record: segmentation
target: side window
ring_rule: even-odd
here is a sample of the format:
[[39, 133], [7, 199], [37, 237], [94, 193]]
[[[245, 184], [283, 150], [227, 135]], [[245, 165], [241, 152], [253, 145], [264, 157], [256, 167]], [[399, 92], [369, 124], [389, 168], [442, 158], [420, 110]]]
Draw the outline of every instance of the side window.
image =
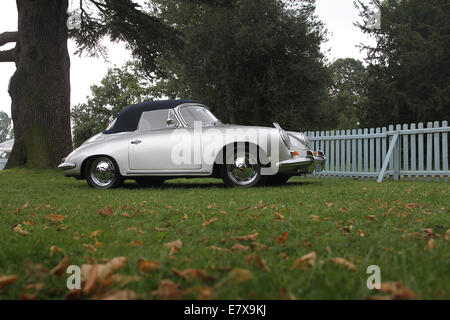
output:
[[163, 129], [167, 128], [167, 121], [169, 113], [169, 109], [165, 109], [163, 110], [158, 110], [143, 112], [138, 126], [138, 131], [157, 130]]

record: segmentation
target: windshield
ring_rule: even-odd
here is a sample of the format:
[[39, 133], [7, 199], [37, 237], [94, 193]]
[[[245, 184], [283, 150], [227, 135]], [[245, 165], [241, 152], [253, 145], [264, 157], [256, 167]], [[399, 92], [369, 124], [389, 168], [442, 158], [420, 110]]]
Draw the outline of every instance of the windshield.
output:
[[114, 125], [116, 121], [116, 119], [115, 119], [107, 126], [106, 130], [110, 130]]
[[206, 108], [201, 106], [185, 106], [187, 107], [182, 107], [180, 110], [181, 115], [189, 127], [190, 126], [194, 126], [194, 122], [196, 121], [200, 121], [203, 125], [214, 124], [220, 121]]

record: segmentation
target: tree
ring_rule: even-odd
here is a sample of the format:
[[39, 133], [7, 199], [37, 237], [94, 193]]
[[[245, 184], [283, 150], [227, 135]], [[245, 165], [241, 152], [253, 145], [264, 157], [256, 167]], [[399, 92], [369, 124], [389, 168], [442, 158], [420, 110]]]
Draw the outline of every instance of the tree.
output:
[[168, 24], [173, 26], [183, 35], [184, 45], [171, 56], [160, 63], [169, 76], [160, 82], [163, 92], [170, 97], [179, 97], [199, 99], [205, 102], [222, 120], [234, 123], [268, 125], [275, 121], [282, 123], [287, 129], [298, 129], [321, 128], [325, 116], [320, 108], [322, 98], [325, 94], [327, 73], [320, 45], [324, 38], [323, 26], [314, 16], [314, 1], [295, 1], [298, 6], [291, 6], [289, 1], [273, 0], [236, 0], [228, 1], [221, 5], [204, 3], [203, 1], [181, 2], [174, 0], [155, 0], [161, 19]]
[[376, 46], [362, 46], [367, 51], [368, 73], [367, 84], [368, 88], [367, 113], [364, 124], [368, 126], [375, 126], [399, 123], [423, 122], [448, 119], [450, 115], [450, 89], [449, 85], [450, 75], [450, 26], [448, 22], [450, 17], [450, 2], [439, 0], [386, 0], [382, 1], [373, 0], [371, 4], [380, 8], [381, 16], [381, 28], [374, 28], [366, 25], [371, 12], [370, 7], [361, 1], [356, 2], [365, 21], [358, 25], [362, 31], [376, 39]]
[[2, 111], [0, 111], [0, 143], [1, 143], [11, 138], [11, 120], [8, 115], [8, 114]]
[[127, 106], [148, 100], [155, 96], [153, 85], [152, 87], [153, 80], [141, 72], [142, 67], [136, 63], [129, 63], [120, 68], [113, 68], [109, 69], [106, 76], [101, 80], [101, 84], [91, 86], [91, 94], [86, 103], [79, 104], [73, 108], [72, 112], [74, 147], [77, 147], [89, 138], [98, 133], [106, 129], [107, 125], [114, 119], [121, 110]]
[[367, 97], [367, 91], [366, 87], [367, 75], [366, 69], [361, 61], [350, 58], [338, 59], [328, 67], [330, 75], [329, 97], [325, 102], [328, 115], [334, 119], [330, 129], [341, 129], [356, 128], [366, 116], [365, 108]]
[[[11, 79], [9, 90], [12, 101], [11, 112], [14, 125], [15, 142], [7, 167], [23, 166], [45, 168], [54, 168], [72, 149], [70, 126], [70, 82], [69, 71], [70, 63], [67, 49], [68, 29], [66, 25], [67, 19], [68, 0], [17, 0], [18, 18], [18, 31], [0, 33], [0, 46], [6, 43], [15, 42], [16, 48], [0, 52], [0, 62], [16, 62], [16, 71]], [[75, 40], [80, 53], [85, 52], [89, 54], [107, 54], [99, 42], [107, 35], [112, 41], [124, 41], [135, 57], [141, 59], [149, 72], [158, 72], [158, 68], [154, 61], [179, 43], [176, 32], [143, 10], [131, 0], [80, 0], [80, 28], [71, 31], [71, 35]]]

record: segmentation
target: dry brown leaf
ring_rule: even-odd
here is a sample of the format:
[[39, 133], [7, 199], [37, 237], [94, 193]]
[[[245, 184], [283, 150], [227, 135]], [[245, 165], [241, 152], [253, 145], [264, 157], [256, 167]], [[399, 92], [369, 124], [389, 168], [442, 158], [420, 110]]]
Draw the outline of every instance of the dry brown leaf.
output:
[[181, 299], [182, 295], [181, 292], [178, 287], [173, 281], [166, 279], [161, 281], [159, 285], [157, 290], [152, 293], [153, 296], [165, 300], [176, 300]]
[[196, 296], [196, 299], [201, 300], [208, 300], [212, 298], [213, 294], [213, 289], [207, 286], [194, 286], [183, 291], [183, 296], [189, 295], [193, 295]]
[[143, 243], [142, 240], [135, 240], [137, 241], [133, 241], [129, 243], [129, 246], [133, 247], [137, 247], [142, 246]]
[[238, 243], [234, 245], [233, 244], [232, 250], [235, 251], [245, 251], [249, 250], [249, 246], [242, 245]]
[[283, 300], [296, 300], [296, 298], [289, 289], [285, 288], [280, 288], [280, 299]]
[[104, 209], [100, 209], [96, 210], [96, 213], [100, 214], [102, 216], [109, 216], [113, 215], [113, 210], [109, 207], [105, 207]]
[[347, 260], [346, 259], [337, 257], [338, 258], [331, 258], [331, 261], [337, 265], [342, 265], [346, 267], [347, 269], [352, 270], [357, 270], [356, 266], [354, 264]]
[[161, 228], [155, 227], [154, 230], [160, 232], [165, 232], [169, 230], [166, 228]]
[[52, 275], [61, 276], [66, 273], [67, 267], [68, 267], [70, 263], [70, 259], [69, 256], [66, 256], [50, 271]]
[[65, 218], [65, 216], [57, 214], [49, 214], [44, 217], [44, 218], [50, 220], [52, 222], [60, 222], [64, 220]]
[[283, 235], [280, 237], [278, 237], [276, 243], [283, 242], [287, 240], [288, 238], [288, 232], [283, 232]]
[[102, 300], [134, 300], [136, 297], [136, 293], [132, 291], [128, 290], [123, 290], [115, 292], [115, 291], [107, 293], [100, 299]]
[[90, 238], [98, 236], [103, 230], [96, 230], [94, 231], [89, 234], [89, 237], [92, 237]]
[[63, 250], [57, 246], [55, 245], [54, 245], [50, 247], [50, 256], [53, 256], [53, 253], [56, 252], [63, 252]]
[[170, 252], [169, 255], [172, 255], [177, 252], [182, 248], [183, 244], [182, 240], [179, 239], [174, 241], [166, 243], [165, 242], [165, 246], [170, 248]]
[[360, 229], [359, 232], [360, 237], [365, 237], [365, 232], [364, 231]]
[[436, 246], [436, 241], [435, 243], [434, 239], [430, 239], [427, 243], [426, 247], [425, 245], [425, 250], [433, 250]]
[[237, 236], [229, 238], [232, 240], [241, 241], [255, 241], [258, 235], [257, 231], [256, 233], [250, 235], [242, 236]]
[[408, 288], [401, 282], [385, 282], [381, 283], [381, 287], [380, 291], [384, 293], [391, 294], [386, 296], [372, 296], [367, 299], [374, 300], [413, 300], [418, 298], [417, 294]]
[[310, 215], [310, 219], [313, 221], [319, 222], [323, 222], [323, 220], [318, 216], [314, 215]]
[[251, 255], [247, 256], [245, 260], [246, 260], [247, 264], [251, 264], [252, 263], [260, 267], [265, 271], [269, 272], [271, 271], [263, 257], [259, 254], [254, 254], [256, 255]]
[[26, 202], [23, 206], [24, 210], [25, 209], [29, 206], [29, 202]]
[[211, 204], [206, 207], [209, 209], [213, 209], [217, 208], [217, 205], [214, 203]]
[[22, 235], [30, 235], [30, 233], [22, 229], [20, 224], [17, 224], [12, 227], [12, 229], [13, 231]]
[[277, 219], [278, 220], [284, 220], [284, 216], [278, 212], [275, 212], [274, 215]]
[[215, 246], [210, 246], [210, 248], [218, 251], [227, 252], [232, 252], [232, 250], [226, 248], [222, 248]]
[[311, 252], [294, 261], [292, 268], [293, 269], [299, 268], [304, 269], [310, 270], [311, 268], [315, 266], [317, 258], [317, 256], [316, 252]]
[[152, 271], [159, 270], [160, 263], [156, 261], [153, 261], [147, 260], [143, 258], [139, 258], [137, 262], [137, 266], [138, 266], [140, 272], [145, 273], [151, 272]]
[[117, 272], [122, 269], [127, 265], [128, 261], [127, 257], [116, 257], [111, 260], [105, 264], [85, 264], [81, 266], [81, 280], [85, 283], [83, 287], [83, 292], [86, 294], [90, 293], [96, 288], [101, 286], [106, 287], [113, 281], [112, 276]]
[[219, 219], [216, 217], [213, 218], [207, 221], [203, 221], [205, 222], [201, 225], [203, 226], [205, 226], [209, 225]]
[[186, 280], [199, 278], [205, 281], [215, 281], [216, 277], [208, 275], [204, 270], [198, 269], [188, 269], [181, 271], [173, 267], [172, 271], [174, 274]]
[[15, 275], [5, 276], [0, 275], [0, 289], [1, 289], [14, 283], [15, 282], [19, 279], [19, 276]]
[[253, 277], [252, 273], [248, 270], [247, 269], [235, 268], [228, 274], [227, 282], [230, 283], [240, 283], [244, 282], [253, 278]]

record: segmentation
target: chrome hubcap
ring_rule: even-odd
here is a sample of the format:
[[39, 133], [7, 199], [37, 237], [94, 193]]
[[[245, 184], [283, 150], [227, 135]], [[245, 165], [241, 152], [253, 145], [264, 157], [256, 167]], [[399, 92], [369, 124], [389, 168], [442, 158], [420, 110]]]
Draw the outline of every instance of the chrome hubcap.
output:
[[246, 185], [250, 184], [257, 178], [258, 172], [258, 165], [256, 159], [253, 155], [247, 153], [241, 156], [237, 156], [232, 164], [227, 165], [227, 173], [229, 178], [235, 183], [241, 185]]
[[115, 176], [115, 168], [113, 163], [110, 159], [104, 158], [99, 158], [92, 163], [91, 170], [91, 177], [94, 182], [99, 186], [104, 187], [110, 184], [113, 180]]

